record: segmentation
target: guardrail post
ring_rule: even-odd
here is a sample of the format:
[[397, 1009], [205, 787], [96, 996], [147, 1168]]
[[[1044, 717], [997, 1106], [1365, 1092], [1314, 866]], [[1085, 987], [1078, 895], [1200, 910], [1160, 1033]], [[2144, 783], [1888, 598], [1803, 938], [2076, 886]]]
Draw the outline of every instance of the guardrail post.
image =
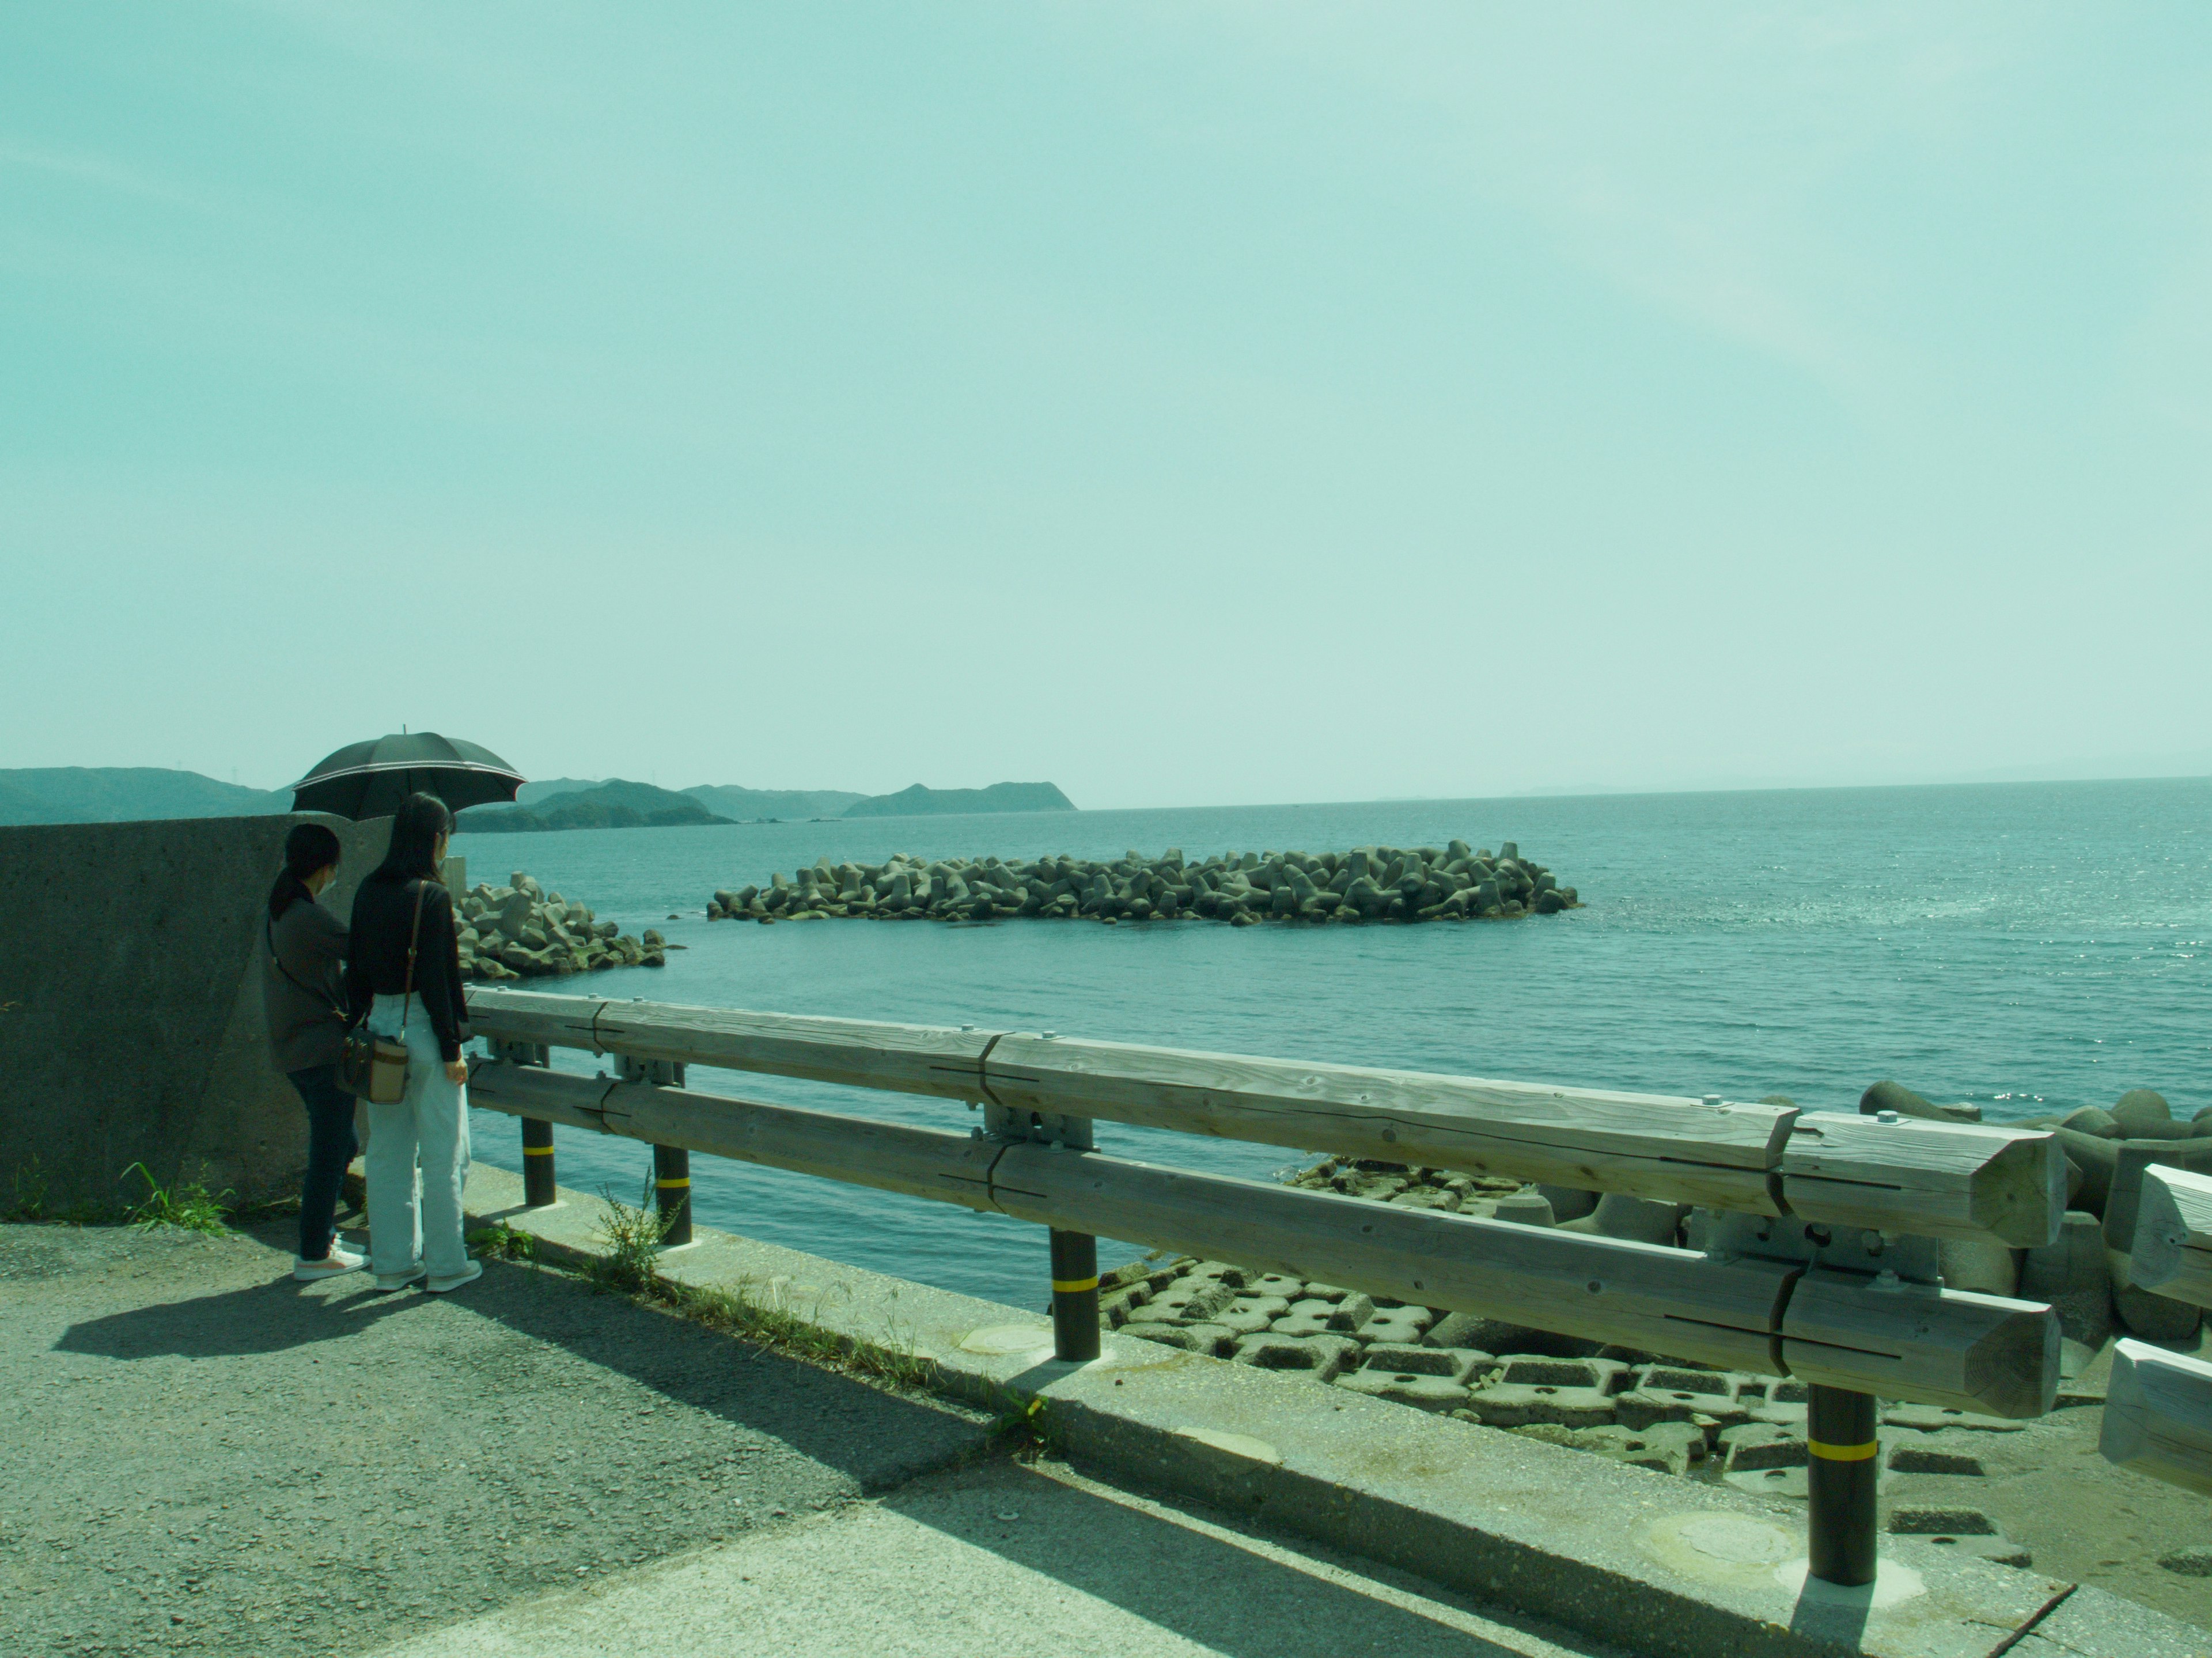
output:
[[1858, 1587], [1875, 1582], [1877, 1563], [1876, 1485], [1879, 1461], [1877, 1401], [1872, 1395], [1814, 1383], [1810, 1387], [1808, 1427], [1809, 1517], [1808, 1559], [1810, 1576], [1842, 1587]]
[[[526, 1118], [520, 1120], [523, 1168], [525, 1207], [544, 1207], [556, 1204], [557, 1186], [552, 1123], [544, 1121]], [[492, 1059], [520, 1065], [544, 1066], [550, 1064], [550, 1049], [543, 1044], [489, 1041], [487, 1044]]]
[[1081, 1363], [1098, 1358], [1101, 1350], [1097, 1240], [1092, 1235], [1048, 1229], [1055, 1359]]
[[[665, 1224], [661, 1241], [663, 1248], [679, 1247], [693, 1241], [690, 1153], [688, 1148], [653, 1145], [654, 1207]], [[617, 1055], [618, 1072], [623, 1080], [681, 1088], [686, 1082], [686, 1066], [679, 1062], [635, 1060], [625, 1055]]]
[[[1082, 1363], [1099, 1357], [1101, 1351], [1097, 1242], [1093, 1235], [1048, 1228], [1055, 1359]], [[985, 1110], [988, 1132], [995, 1138], [1061, 1146], [1078, 1151], [1095, 1150], [1092, 1121], [1086, 1117], [1010, 1108], [993, 1102]]]

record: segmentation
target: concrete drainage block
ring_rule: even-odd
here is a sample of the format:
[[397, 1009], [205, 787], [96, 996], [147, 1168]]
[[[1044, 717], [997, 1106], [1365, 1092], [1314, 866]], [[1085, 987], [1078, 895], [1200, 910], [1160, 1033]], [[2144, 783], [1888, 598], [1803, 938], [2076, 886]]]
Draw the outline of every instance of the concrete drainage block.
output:
[[1498, 1383], [1476, 1390], [1468, 1403], [1486, 1426], [1512, 1428], [1534, 1424], [1546, 1424], [1571, 1428], [1589, 1428], [1613, 1423], [1616, 1400], [1598, 1388]]
[[1471, 1390], [1466, 1386], [1437, 1376], [1374, 1368], [1370, 1365], [1358, 1370], [1344, 1371], [1334, 1377], [1334, 1384], [1347, 1390], [1433, 1412], [1448, 1412], [1468, 1405]]
[[1235, 1343], [1234, 1354], [1237, 1362], [1263, 1369], [1302, 1373], [1316, 1381], [1328, 1382], [1357, 1359], [1358, 1345], [1346, 1337], [1322, 1333], [1296, 1338], [1271, 1333], [1245, 1338]]
[[1922, 1507], [1899, 1507], [1893, 1513], [1887, 1528], [1892, 1534], [1914, 1536], [1928, 1543], [1995, 1563], [2026, 1569], [2032, 1565], [2032, 1555], [2025, 1546], [2011, 1541], [1984, 1512], [1969, 1509]]
[[1376, 1343], [1366, 1347], [1363, 1369], [1395, 1371], [1440, 1377], [1465, 1385], [1479, 1371], [1486, 1371], [1498, 1363], [1492, 1355], [1469, 1349], [1438, 1349], [1412, 1343]]

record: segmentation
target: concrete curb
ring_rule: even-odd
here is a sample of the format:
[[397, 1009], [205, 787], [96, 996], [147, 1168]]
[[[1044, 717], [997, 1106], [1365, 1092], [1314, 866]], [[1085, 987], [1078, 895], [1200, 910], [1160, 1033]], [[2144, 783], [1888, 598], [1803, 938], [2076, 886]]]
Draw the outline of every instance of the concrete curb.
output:
[[[1909, 1537], [1886, 1538], [1883, 1582], [1870, 1592], [1786, 1587], [1789, 1564], [1804, 1554], [1802, 1510], [1596, 1459], [1576, 1451], [1131, 1338], [1109, 1336], [1100, 1360], [1078, 1367], [1053, 1360], [1049, 1319], [700, 1227], [691, 1244], [664, 1253], [662, 1273], [678, 1283], [736, 1288], [793, 1314], [848, 1347], [926, 1360], [945, 1393], [992, 1407], [1042, 1400], [1046, 1430], [1076, 1462], [1219, 1508], [1658, 1658], [1992, 1658], [2004, 1651], [2039, 1658], [2212, 1658], [2212, 1635], [2103, 1592], [1952, 1554]], [[563, 1188], [556, 1206], [524, 1210], [520, 1176], [477, 1164], [465, 1199], [472, 1225], [501, 1222], [536, 1240], [544, 1258], [574, 1264], [597, 1254], [598, 1201]]]

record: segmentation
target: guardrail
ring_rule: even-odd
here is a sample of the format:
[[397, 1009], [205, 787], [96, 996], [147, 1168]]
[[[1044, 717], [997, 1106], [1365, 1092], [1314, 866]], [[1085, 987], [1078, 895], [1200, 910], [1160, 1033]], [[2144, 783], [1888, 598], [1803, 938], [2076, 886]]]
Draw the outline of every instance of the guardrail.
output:
[[[2048, 1306], [1942, 1288], [1927, 1237], [2040, 1245], [2056, 1237], [2065, 1197], [2064, 1163], [2052, 1134], [1698, 1098], [1590, 1090], [1063, 1039], [1053, 1034], [949, 1029], [471, 989], [471, 1022], [498, 1056], [472, 1068], [471, 1102], [522, 1117], [532, 1201], [552, 1190], [549, 1122], [625, 1135], [672, 1153], [702, 1151], [1027, 1219], [1049, 1228], [1057, 1355], [1079, 1363], [1099, 1353], [1095, 1238], [1103, 1235], [1737, 1370], [1794, 1376], [1811, 1384], [1812, 1570], [1832, 1582], [1866, 1583], [1874, 1573], [1875, 1395], [2022, 1418], [2049, 1410], [2057, 1385], [2058, 1326]], [[1415, 1163], [1698, 1205], [1711, 1213], [1699, 1250], [1634, 1242], [1134, 1163], [1097, 1151], [1091, 1127], [1099, 1118], [1322, 1151]], [[693, 1091], [682, 1085], [694, 1064], [968, 1101], [986, 1108], [986, 1127], [964, 1134]], [[618, 1056], [617, 1078], [577, 1078], [544, 1068], [551, 1045]], [[663, 1203], [688, 1222], [688, 1166], [675, 1183], [657, 1151]]]

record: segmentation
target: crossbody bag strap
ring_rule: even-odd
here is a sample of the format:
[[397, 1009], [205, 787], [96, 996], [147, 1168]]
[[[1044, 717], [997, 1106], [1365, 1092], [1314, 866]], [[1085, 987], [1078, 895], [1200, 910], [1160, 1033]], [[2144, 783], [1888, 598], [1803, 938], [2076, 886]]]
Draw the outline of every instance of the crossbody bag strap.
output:
[[428, 882], [421, 882], [418, 886], [403, 992], [403, 1009], [402, 1032], [405, 1029], [411, 996], [413, 977], [416, 961], [422, 905], [427, 893]]
[[[264, 932], [271, 961], [280, 973], [296, 987], [319, 1001], [328, 1000], [325, 993], [318, 992], [301, 981], [284, 963], [277, 949], [273, 932], [273, 921], [264, 918]], [[330, 1002], [331, 1011], [343, 1021], [346, 1019], [346, 1011], [336, 1002]]]

